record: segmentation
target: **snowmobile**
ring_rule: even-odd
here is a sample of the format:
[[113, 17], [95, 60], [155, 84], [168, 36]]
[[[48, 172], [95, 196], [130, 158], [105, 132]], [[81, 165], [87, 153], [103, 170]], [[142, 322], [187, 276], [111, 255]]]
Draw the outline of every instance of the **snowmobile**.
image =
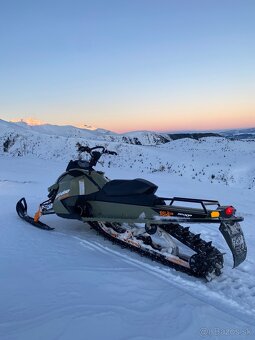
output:
[[[246, 259], [247, 249], [243, 233], [239, 223], [244, 218], [235, 215], [236, 209], [232, 206], [222, 206], [217, 200], [200, 199], [177, 197], [160, 197], [154, 194], [158, 187], [154, 184], [144, 179], [123, 180], [123, 179], [110, 180], [100, 171], [93, 169], [103, 154], [116, 155], [118, 153], [108, 150], [103, 146], [88, 147], [77, 144], [79, 155], [78, 159], [70, 161], [65, 171], [48, 190], [48, 199], [40, 204], [38, 210], [32, 218], [27, 212], [27, 204], [24, 197], [17, 202], [16, 211], [21, 218], [36, 227], [47, 230], [55, 229], [38, 220], [42, 215], [55, 214], [63, 218], [81, 220], [114, 243], [148, 257], [165, 265], [194, 276], [204, 278], [209, 281], [222, 273], [223, 265], [223, 253], [212, 245], [212, 241], [206, 241], [202, 239], [200, 234], [196, 234], [190, 231], [189, 227], [181, 225], [196, 223], [211, 224], [217, 224], [232, 253], [235, 268]], [[85, 152], [89, 154], [89, 160], [83, 160], [81, 156]]]

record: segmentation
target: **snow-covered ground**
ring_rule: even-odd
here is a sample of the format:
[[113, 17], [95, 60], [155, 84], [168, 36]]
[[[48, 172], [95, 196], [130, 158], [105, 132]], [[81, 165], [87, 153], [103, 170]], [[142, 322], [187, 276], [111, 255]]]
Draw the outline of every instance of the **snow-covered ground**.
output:
[[[197, 225], [192, 228], [200, 231], [205, 239], [211, 239], [219, 249], [226, 252], [224, 273], [220, 277], [209, 283], [182, 274], [122, 249], [97, 235], [81, 222], [61, 219], [55, 216], [44, 217], [45, 222], [55, 227], [55, 231], [49, 232], [33, 228], [18, 218], [15, 211], [16, 200], [26, 195], [31, 214], [37, 207], [39, 202], [46, 198], [47, 188], [65, 168], [66, 164], [63, 160], [40, 159], [34, 155], [13, 158], [8, 153], [0, 155], [0, 227], [0, 266], [1, 270], [0, 287], [0, 340], [37, 340], [132, 339], [136, 340], [151, 339], [199, 339], [203, 337], [213, 339], [255, 339], [255, 252], [254, 248], [255, 236], [255, 214], [254, 210], [255, 194], [254, 185], [249, 190], [247, 185], [237, 181], [224, 186], [216, 181], [200, 180], [203, 176], [197, 176], [192, 180], [188, 174], [181, 176], [173, 171], [150, 171], [141, 165], [130, 168], [112, 166], [108, 169], [106, 161], [104, 167], [109, 178], [128, 178], [143, 177], [159, 185], [159, 194], [163, 195], [218, 199], [223, 204], [233, 204], [245, 219], [242, 225], [247, 242], [248, 254], [246, 261], [237, 268], [232, 270], [232, 260], [226, 244], [215, 225], [209, 226]], [[214, 149], [202, 149], [206, 144], [201, 143], [201, 151], [189, 158], [199, 165], [211, 161], [217, 168]], [[144, 163], [154, 147], [144, 147], [130, 146], [126, 149], [126, 156], [133, 153], [133, 159], [144, 151]], [[174, 152], [174, 144], [159, 146], [163, 156]], [[250, 151], [254, 156], [254, 144], [250, 149], [244, 148], [242, 152], [236, 151], [235, 157], [245, 157]], [[233, 144], [229, 144], [226, 153], [228, 162], [234, 160]], [[254, 171], [254, 164], [252, 159], [250, 163], [241, 163], [244, 170]], [[175, 141], [181, 144], [175, 152], [185, 149], [185, 141]], [[185, 159], [180, 156], [176, 161], [185, 163]], [[223, 162], [223, 170], [225, 165], [224, 156], [217, 162]], [[190, 163], [186, 157], [186, 167]]]

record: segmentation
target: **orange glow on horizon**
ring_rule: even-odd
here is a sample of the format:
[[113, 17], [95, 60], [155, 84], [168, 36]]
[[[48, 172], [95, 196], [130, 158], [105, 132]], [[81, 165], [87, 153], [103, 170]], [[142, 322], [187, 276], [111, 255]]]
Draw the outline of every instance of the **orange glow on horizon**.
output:
[[162, 132], [181, 131], [186, 131], [190, 130], [194, 131], [213, 130], [222, 130], [244, 128], [255, 128], [255, 113], [253, 116], [249, 115], [248, 116], [238, 117], [235, 115], [232, 116], [220, 117], [220, 115], [216, 115], [209, 118], [205, 117], [200, 119], [197, 117], [193, 120], [189, 118], [185, 117], [182, 119], [171, 119], [158, 122], [154, 123], [149, 121], [145, 122], [127, 123], [124, 128], [115, 125], [108, 126], [103, 128], [120, 133], [124, 133], [130, 131], [140, 131], [145, 130]]
[[40, 120], [30, 117], [29, 117], [25, 119], [11, 119], [10, 122], [23, 122], [27, 124], [32, 126], [41, 125], [48, 124]]
[[[145, 131], [172, 132], [185, 131], [222, 130], [242, 128], [248, 128], [255, 127], [255, 110], [247, 106], [240, 109], [241, 105], [232, 108], [221, 106], [215, 106], [208, 109], [201, 107], [189, 108], [189, 111], [185, 106], [174, 109], [170, 111], [162, 108], [143, 110], [130, 114], [128, 108], [117, 110], [122, 114], [117, 114], [111, 111], [106, 111], [104, 115], [94, 120], [91, 119], [94, 115], [81, 114], [77, 115], [80, 119], [73, 120], [50, 121], [46, 122], [30, 117], [23, 119], [12, 119], [13, 122], [22, 121], [30, 125], [54, 124], [57, 125], [71, 125], [76, 127], [90, 130], [94, 130], [98, 128], [112, 131], [118, 133], [123, 133], [131, 131]], [[84, 117], [84, 121], [79, 117]], [[182, 114], [176, 113], [181, 111]], [[85, 124], [86, 121], [90, 124]]]
[[198, 126], [188, 125], [184, 127], [176, 126], [171, 126], [168, 128], [157, 128], [154, 126], [145, 126], [140, 128], [131, 126], [127, 129], [115, 129], [105, 128], [106, 130], [110, 130], [114, 132], [122, 134], [122, 133], [126, 133], [132, 131], [153, 131], [161, 133], [169, 132], [170, 133], [174, 133], [189, 131], [212, 131], [223, 130], [242, 129], [255, 128], [255, 122], [254, 124], [246, 125], [247, 124], [240, 125], [236, 124], [230, 125], [224, 125], [220, 126], [216, 125], [210, 125], [212, 126], [204, 125]]

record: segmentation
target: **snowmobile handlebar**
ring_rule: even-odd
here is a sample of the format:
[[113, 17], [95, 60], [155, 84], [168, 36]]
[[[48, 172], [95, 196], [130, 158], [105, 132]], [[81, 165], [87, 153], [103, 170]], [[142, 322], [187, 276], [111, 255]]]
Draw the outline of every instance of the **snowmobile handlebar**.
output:
[[106, 147], [102, 146], [96, 146], [91, 148], [87, 146], [82, 146], [81, 144], [77, 143], [78, 152], [86, 152], [90, 154], [91, 156], [93, 152], [93, 151], [97, 149], [102, 149], [101, 154], [117, 155], [118, 154], [114, 151], [111, 151], [104, 148]]

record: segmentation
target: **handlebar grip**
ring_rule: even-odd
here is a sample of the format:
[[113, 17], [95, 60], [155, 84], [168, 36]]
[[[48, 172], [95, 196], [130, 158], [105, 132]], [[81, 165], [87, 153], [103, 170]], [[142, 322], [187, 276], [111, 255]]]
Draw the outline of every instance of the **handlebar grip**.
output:
[[113, 151], [107, 151], [108, 154], [113, 155], [117, 155], [117, 153]]

